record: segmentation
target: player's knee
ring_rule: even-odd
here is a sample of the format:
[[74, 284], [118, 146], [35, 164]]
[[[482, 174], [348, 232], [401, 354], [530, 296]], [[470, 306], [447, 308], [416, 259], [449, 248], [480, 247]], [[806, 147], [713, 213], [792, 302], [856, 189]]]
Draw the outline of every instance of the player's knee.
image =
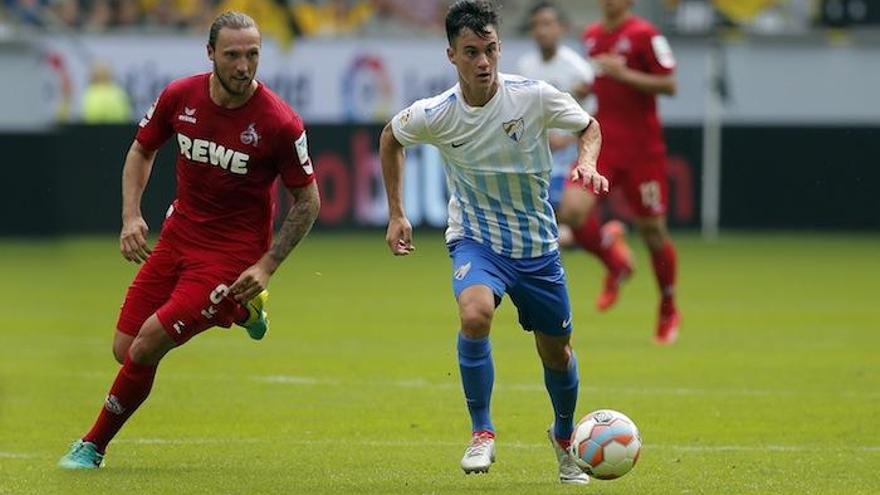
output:
[[169, 350], [172, 347], [166, 344], [167, 337], [156, 332], [142, 332], [134, 339], [129, 348], [128, 351], [132, 361], [139, 364], [156, 365]]
[[117, 344], [119, 343], [114, 343], [112, 351], [115, 359], [119, 364], [123, 364], [128, 350], [128, 346], [124, 346]]
[[113, 341], [112, 350], [115, 359], [119, 364], [123, 364], [129, 348], [134, 338], [134, 337], [121, 331], [117, 331]]
[[460, 308], [461, 329], [465, 336], [472, 338], [482, 338], [489, 334], [494, 311], [494, 307], [480, 302], [476, 302], [469, 304], [465, 304]]
[[585, 190], [573, 187], [568, 187], [565, 191], [556, 213], [558, 222], [567, 225], [573, 229], [578, 229], [586, 220], [595, 205], [596, 198]]
[[661, 249], [668, 238], [668, 234], [665, 228], [659, 225], [650, 224], [640, 227], [640, 233], [646, 244], [651, 251], [655, 251]]
[[573, 229], [577, 228], [583, 223], [586, 218], [586, 212], [576, 206], [566, 202], [563, 202], [559, 207], [557, 214], [559, 223], [567, 225]]
[[145, 339], [140, 337], [135, 339], [129, 349], [129, 353], [133, 362], [141, 364], [153, 364], [155, 357], [155, 346], [151, 345], [149, 339]]
[[568, 369], [571, 361], [572, 353], [570, 345], [566, 344], [550, 342], [546, 342], [542, 347], [541, 352], [542, 363], [548, 368], [557, 371], [564, 371]]

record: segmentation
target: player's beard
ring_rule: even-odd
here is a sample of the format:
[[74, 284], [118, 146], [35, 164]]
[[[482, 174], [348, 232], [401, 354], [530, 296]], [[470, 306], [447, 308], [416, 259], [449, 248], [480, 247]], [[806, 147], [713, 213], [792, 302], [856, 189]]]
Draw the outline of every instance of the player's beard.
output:
[[238, 91], [232, 88], [223, 77], [218, 69], [216, 62], [213, 63], [214, 74], [217, 80], [224, 89], [230, 94], [236, 96], [241, 96], [247, 93], [247, 91], [253, 79], [249, 77], [248, 83], [242, 91]]

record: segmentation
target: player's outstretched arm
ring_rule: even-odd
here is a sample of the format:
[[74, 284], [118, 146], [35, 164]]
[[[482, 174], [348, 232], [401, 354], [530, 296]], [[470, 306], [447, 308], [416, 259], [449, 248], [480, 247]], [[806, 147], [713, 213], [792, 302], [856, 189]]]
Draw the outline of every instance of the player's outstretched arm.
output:
[[316, 181], [302, 187], [288, 189], [292, 195], [294, 202], [285, 219], [268, 252], [255, 264], [244, 271], [230, 288], [230, 292], [238, 302], [248, 301], [267, 288], [269, 279], [301, 240], [307, 235], [317, 218], [320, 207], [320, 198]]
[[402, 198], [403, 174], [405, 159], [404, 148], [395, 137], [389, 122], [381, 133], [379, 150], [384, 182], [389, 208], [389, 222], [386, 234], [386, 241], [392, 253], [398, 256], [408, 255], [415, 249], [412, 243], [412, 227], [405, 214]]
[[148, 182], [155, 157], [157, 151], [144, 148], [136, 139], [131, 146], [126, 156], [122, 179], [122, 227], [120, 235], [120, 252], [126, 260], [139, 264], [145, 261], [151, 252], [147, 242], [148, 226], [142, 216], [141, 207], [141, 198]]
[[578, 138], [578, 152], [577, 165], [572, 170], [570, 179], [574, 182], [580, 183], [585, 188], [591, 188], [596, 194], [609, 192], [609, 182], [605, 177], [598, 173], [596, 167], [602, 139], [599, 123], [592, 117], [587, 127], [580, 134]]

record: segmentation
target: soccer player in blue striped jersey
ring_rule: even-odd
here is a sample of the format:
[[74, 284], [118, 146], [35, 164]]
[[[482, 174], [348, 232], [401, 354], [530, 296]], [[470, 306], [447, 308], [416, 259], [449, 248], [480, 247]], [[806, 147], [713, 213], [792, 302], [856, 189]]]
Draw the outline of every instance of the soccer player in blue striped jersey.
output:
[[561, 482], [585, 484], [589, 480], [566, 451], [572, 431], [579, 383], [576, 358], [570, 346], [572, 319], [565, 278], [558, 251], [558, 228], [548, 196], [552, 160], [548, 140], [548, 129], [563, 129], [578, 135], [578, 161], [570, 178], [597, 192], [608, 192], [608, 181], [595, 170], [601, 139], [598, 124], [572, 97], [543, 82], [497, 72], [502, 47], [497, 35], [498, 17], [490, 2], [462, 0], [451, 6], [446, 16], [447, 58], [457, 69], [459, 84], [439, 95], [418, 101], [395, 116], [381, 133], [380, 154], [390, 213], [386, 240], [393, 254], [403, 256], [413, 252], [412, 231], [401, 199], [406, 146], [424, 143], [435, 145], [444, 157], [449, 193], [447, 243], [453, 267], [452, 287], [459, 306], [460, 322], [457, 345], [462, 384], [472, 423], [472, 437], [460, 465], [466, 473], [488, 471], [495, 455], [495, 429], [489, 412], [494, 373], [489, 336], [494, 311], [506, 293], [518, 309], [520, 326], [534, 335], [554, 413], [554, 421], [548, 433], [558, 461]]

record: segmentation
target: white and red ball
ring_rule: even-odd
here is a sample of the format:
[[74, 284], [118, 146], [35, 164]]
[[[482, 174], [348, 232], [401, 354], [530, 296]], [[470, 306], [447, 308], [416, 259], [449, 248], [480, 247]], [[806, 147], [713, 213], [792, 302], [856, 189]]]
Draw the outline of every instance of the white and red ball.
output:
[[579, 466], [588, 474], [597, 479], [607, 480], [619, 478], [629, 472], [638, 460], [642, 442], [637, 426], [629, 417], [615, 410], [604, 409], [592, 412], [579, 421], [572, 435], [571, 452]]

